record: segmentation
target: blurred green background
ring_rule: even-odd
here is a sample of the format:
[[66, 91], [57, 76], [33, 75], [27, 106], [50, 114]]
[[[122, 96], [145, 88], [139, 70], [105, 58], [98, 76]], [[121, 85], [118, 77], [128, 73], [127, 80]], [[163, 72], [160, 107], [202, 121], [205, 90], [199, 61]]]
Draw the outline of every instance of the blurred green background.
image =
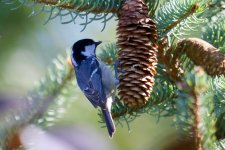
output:
[[[41, 13], [40, 15], [32, 17], [28, 17], [31, 12], [31, 9], [27, 7], [22, 7], [16, 10], [11, 10], [14, 5], [6, 5], [0, 2], [0, 83], [0, 92], [11, 94], [25, 95], [30, 90], [34, 87], [34, 83], [40, 79], [44, 75], [47, 70], [47, 66], [51, 66], [52, 59], [53, 59], [59, 54], [65, 55], [67, 50], [71, 47], [74, 42], [83, 38], [91, 38], [97, 40], [102, 40], [105, 44], [116, 41], [116, 37], [115, 33], [116, 27], [116, 21], [112, 20], [108, 22], [105, 30], [101, 33], [102, 24], [97, 22], [90, 25], [82, 32], [79, 31], [83, 28], [79, 24], [79, 20], [76, 21], [78, 24], [60, 24], [59, 18], [57, 18], [44, 25], [47, 18], [47, 13]], [[115, 149], [122, 150], [163, 150], [165, 146], [172, 142], [177, 140], [175, 128], [172, 124], [172, 118], [161, 118], [159, 122], [157, 122], [158, 117], [152, 117], [146, 114], [129, 124], [131, 129], [129, 132], [125, 122], [122, 128], [119, 124], [113, 139], [109, 139], [107, 133], [106, 128], [101, 128], [102, 124], [98, 123], [99, 119], [98, 113], [82, 95], [75, 90], [74, 95], [77, 99], [66, 112], [61, 120], [58, 120], [59, 124], [66, 124], [90, 126], [100, 133], [112, 144]]]

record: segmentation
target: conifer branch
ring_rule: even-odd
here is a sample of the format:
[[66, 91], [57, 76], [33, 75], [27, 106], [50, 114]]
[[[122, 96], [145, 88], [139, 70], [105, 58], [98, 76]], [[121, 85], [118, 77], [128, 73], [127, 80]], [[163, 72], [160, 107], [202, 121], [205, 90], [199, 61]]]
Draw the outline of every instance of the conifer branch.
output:
[[[200, 128], [201, 128], [201, 103], [200, 94], [198, 90], [199, 87], [195, 88], [197, 87], [189, 87], [190, 89], [190, 96], [192, 96], [193, 100], [192, 108], [191, 109], [193, 116], [193, 129], [194, 137], [196, 137], [196, 150], [201, 150], [201, 146], [203, 138], [203, 136], [202, 132]], [[201, 72], [203, 70], [199, 69], [201, 70], [197, 70]]]
[[177, 20], [174, 22], [173, 22], [167, 26], [166, 25], [164, 33], [166, 33], [175, 27], [179, 24], [184, 20], [186, 19], [193, 14], [194, 14], [199, 7], [197, 3], [195, 4], [189, 8], [189, 10], [182, 16]]
[[166, 52], [165, 56], [162, 58], [164, 58], [163, 61], [164, 66], [165, 64], [166, 70], [167, 72], [170, 77], [173, 81], [177, 81], [177, 82], [182, 80], [183, 72], [183, 70], [182, 69], [178, 58], [179, 58], [178, 56], [182, 54], [178, 53], [178, 52], [173, 54], [173, 49], [171, 46]]
[[[172, 45], [171, 41], [175, 38], [181, 38], [189, 33], [189, 31], [194, 31], [195, 28], [199, 26], [199, 24], [203, 23], [205, 21], [198, 15], [200, 14], [206, 10], [206, 8], [204, 4], [197, 0], [185, 0], [181, 1], [177, 0], [172, 0], [168, 1], [165, 1], [163, 5], [159, 8], [158, 13], [156, 17], [157, 27], [158, 25], [159, 37], [163, 38], [167, 36], [168, 38], [169, 45]], [[179, 7], [179, 8], [176, 7], [180, 6]]]
[[112, 114], [113, 119], [118, 119], [123, 116], [128, 115], [132, 115], [139, 110], [143, 109], [148, 105], [146, 105], [139, 107], [133, 108], [129, 108], [124, 105], [123, 106], [123, 110], [122, 108], [120, 112], [113, 111]]
[[195, 89], [197, 87], [192, 87], [187, 84], [186, 81], [181, 81], [183, 82], [178, 82], [179, 86], [183, 89], [182, 90], [186, 91], [189, 96], [190, 96], [192, 100], [193, 98], [191, 106], [188, 106], [191, 108], [189, 108], [193, 116], [193, 120], [192, 131], [191, 131], [193, 135], [196, 139], [195, 142], [195, 146], [196, 150], [201, 150], [201, 145], [203, 138], [203, 137], [202, 133], [200, 129], [201, 125], [201, 114], [200, 109], [201, 101], [199, 95]]
[[[41, 100], [43, 104], [42, 105], [39, 109], [36, 109], [36, 113], [34, 113], [30, 121], [28, 122], [32, 122], [36, 119], [42, 117], [45, 112], [46, 112], [48, 108], [54, 101], [61, 92], [67, 85], [67, 84], [72, 81], [70, 80], [72, 79], [74, 74], [73, 74], [74, 72], [72, 64], [69, 57], [67, 58], [66, 59], [65, 65], [65, 69], [68, 69], [66, 74], [62, 77], [61, 78], [61, 79], [58, 78], [58, 80], [62, 80], [61, 81], [61, 83], [53, 89], [52, 90], [46, 97]], [[57, 76], [56, 78], [57, 80]], [[45, 90], [44, 88], [43, 90]]]
[[[114, 105], [118, 105], [119, 102], [120, 108], [119, 106], [120, 111], [112, 110], [112, 115], [113, 119], [118, 119], [124, 116], [129, 115], [130, 117], [132, 116], [136, 117], [134, 116], [138, 114], [145, 113], [150, 113], [150, 108], [158, 105], [161, 103], [163, 103], [163, 101], [158, 99], [155, 101], [151, 99], [149, 101], [151, 102], [148, 102], [144, 105], [138, 107], [132, 108], [130, 108], [120, 102], [121, 100], [118, 99], [115, 103], [117, 103]], [[171, 99], [169, 100], [173, 99], [176, 99], [176, 97], [174, 93], [174, 97], [170, 97]], [[165, 100], [166, 102], [166, 99]], [[149, 109], [149, 112], [148, 111]]]
[[200, 99], [199, 94], [195, 93], [197, 92], [192, 91], [192, 95], [194, 99], [193, 107], [194, 123], [195, 134], [196, 140], [196, 148], [197, 150], [201, 150], [201, 145], [203, 138], [203, 136], [200, 129], [201, 127], [201, 123], [200, 119], [201, 119], [200, 109], [201, 105], [200, 107], [201, 102]]
[[[27, 97], [23, 99], [23, 103], [24, 109], [19, 108], [12, 110], [15, 112], [4, 117], [11, 120], [9, 125], [6, 121], [1, 123], [0, 133], [3, 134], [2, 136], [6, 137], [5, 141], [0, 140], [0, 145], [3, 146], [5, 145], [6, 147], [9, 146], [4, 144], [10, 143], [11, 138], [13, 138], [11, 135], [16, 133], [21, 127], [30, 123], [36, 123], [38, 124], [37, 120], [42, 117], [47, 110], [50, 105], [54, 104], [55, 100], [62, 92], [62, 90], [66, 88], [71, 81], [73, 76], [73, 69], [70, 60], [59, 57], [59, 59], [54, 60], [55, 65], [51, 68], [47, 74], [40, 82], [38, 86], [34, 90], [29, 93]], [[15, 119], [15, 115], [16, 116], [21, 119]]]
[[158, 43], [158, 59], [161, 64], [165, 65], [166, 71], [171, 80], [178, 82], [179, 81], [181, 81], [183, 75], [183, 71], [179, 62], [178, 55], [182, 55], [178, 53], [173, 53], [173, 49], [172, 47], [168, 47], [168, 42], [167, 37], [163, 37]]
[[217, 1], [214, 3], [209, 3], [208, 5], [209, 9], [216, 8], [218, 8], [222, 10], [225, 10], [225, 6], [223, 2], [222, 4], [222, 0], [220, 1], [221, 0]]
[[164, 48], [165, 50], [168, 44], [168, 41], [166, 37], [165, 37], [163, 38], [162, 39], [158, 41], [158, 62], [161, 63], [165, 64], [165, 63]]
[[225, 35], [224, 37], [225, 33], [225, 16], [220, 18], [219, 18], [215, 21], [208, 22], [207, 25], [208, 26], [203, 27], [203, 31], [201, 36], [203, 40], [204, 40], [211, 44], [215, 47], [221, 50], [221, 52], [225, 54]]
[[[213, 149], [215, 142], [215, 122], [214, 107], [212, 103], [213, 99], [213, 94], [211, 93], [206, 93], [206, 90], [208, 90], [207, 81], [207, 77], [201, 67], [195, 67], [193, 71], [189, 73], [186, 74], [185, 79], [180, 82], [177, 82], [178, 87], [180, 87], [181, 91], [179, 101], [188, 109], [182, 109], [181, 113], [186, 114], [188, 114], [188, 118], [187, 116], [181, 116], [186, 118], [181, 119], [181, 123], [185, 126], [181, 128], [185, 128], [192, 127], [188, 129], [188, 134], [195, 138], [195, 146], [196, 150], [209, 149]], [[182, 106], [181, 104], [178, 108]]]
[[209, 92], [213, 93], [214, 96], [213, 99], [215, 105], [216, 115], [217, 119], [216, 124], [217, 131], [216, 132], [217, 139], [220, 140], [225, 139], [225, 76], [219, 76], [221, 77], [216, 77], [213, 79], [212, 80], [211, 84], [212, 86]]
[[104, 1], [106, 0], [90, 1], [82, 1], [72, 0], [64, 2], [65, 1], [55, 0], [33, 0], [36, 2], [53, 6], [65, 9], [74, 10], [78, 11], [79, 12], [87, 12], [96, 14], [103, 13], [117, 13], [117, 12], [120, 7], [121, 0], [110, 0]]

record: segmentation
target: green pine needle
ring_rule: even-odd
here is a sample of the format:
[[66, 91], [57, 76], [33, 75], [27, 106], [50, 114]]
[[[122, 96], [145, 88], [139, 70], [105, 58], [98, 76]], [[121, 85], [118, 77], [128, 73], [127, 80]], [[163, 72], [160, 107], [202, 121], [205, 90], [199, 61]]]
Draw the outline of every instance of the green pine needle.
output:
[[75, 24], [77, 20], [80, 20], [79, 24], [83, 27], [80, 31], [84, 31], [89, 24], [97, 21], [103, 24], [102, 31], [104, 30], [108, 21], [115, 17], [117, 12], [121, 5], [121, 1], [119, 0], [86, 0], [84, 1], [78, 0], [28, 0], [3, 0], [4, 3], [12, 5], [13, 9], [13, 10], [17, 9], [22, 6], [25, 6], [30, 8], [32, 13], [28, 16], [34, 16], [39, 14], [43, 12], [47, 14], [49, 16], [48, 17], [44, 24], [45, 24], [52, 20], [56, 18], [60, 18], [60, 22], [63, 24], [73, 23]]
[[209, 22], [207, 26], [203, 28], [202, 39], [203, 39], [208, 42], [215, 46], [215, 47], [219, 49], [225, 54], [225, 21], [225, 17], [224, 17], [220, 19], [218, 19], [215, 21]]
[[193, 0], [181, 0], [183, 1], [177, 0], [169, 0], [171, 1], [166, 1], [159, 9], [156, 18], [157, 23], [160, 37], [168, 36], [169, 40], [173, 39], [172, 38], [172, 37], [179, 38], [186, 36], [187, 36], [190, 31], [195, 31], [195, 30], [200, 24], [204, 22], [204, 19], [198, 17], [198, 13], [199, 14], [206, 10], [205, 4], [206, 2], [205, 1]]
[[13, 131], [21, 127], [30, 123], [34, 123], [43, 126], [43, 127], [50, 126], [60, 117], [63, 112], [61, 110], [66, 108], [66, 104], [70, 103], [73, 101], [65, 98], [68, 97], [69, 90], [74, 90], [70, 84], [73, 84], [72, 80], [74, 76], [73, 69], [67, 58], [60, 56], [52, 62], [55, 64], [50, 68], [45, 77], [41, 79], [37, 86], [31, 91], [29, 92], [27, 96], [23, 98], [23, 109], [19, 108], [13, 109], [11, 114], [5, 115], [3, 120], [6, 120], [1, 122], [0, 129], [0, 146], [4, 148], [7, 143], [7, 139]]

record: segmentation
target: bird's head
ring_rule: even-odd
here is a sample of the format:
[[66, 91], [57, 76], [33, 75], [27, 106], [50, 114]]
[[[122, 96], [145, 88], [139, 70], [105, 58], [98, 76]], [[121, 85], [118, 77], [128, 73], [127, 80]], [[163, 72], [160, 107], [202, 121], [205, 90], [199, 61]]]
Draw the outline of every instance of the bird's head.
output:
[[74, 43], [73, 47], [72, 48], [72, 60], [76, 62], [78, 64], [83, 60], [84, 60], [89, 57], [92, 56], [96, 56], [96, 48], [100, 43], [101, 45], [101, 41], [97, 42], [96, 42], [91, 39], [84, 39], [80, 40]]

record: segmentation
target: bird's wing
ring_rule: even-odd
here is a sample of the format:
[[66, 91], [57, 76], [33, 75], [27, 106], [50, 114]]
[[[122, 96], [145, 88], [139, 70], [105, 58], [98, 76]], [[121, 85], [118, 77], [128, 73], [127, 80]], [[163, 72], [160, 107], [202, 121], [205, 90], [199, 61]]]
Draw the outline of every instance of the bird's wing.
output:
[[106, 97], [104, 91], [102, 81], [101, 69], [97, 60], [95, 59], [88, 59], [81, 63], [81, 65], [76, 70], [76, 75], [78, 84], [80, 88], [91, 103], [96, 107], [96, 106], [100, 106], [105, 103], [106, 99]]
[[104, 87], [104, 91], [107, 97], [113, 93], [115, 92], [116, 88], [117, 81], [115, 77], [113, 76], [112, 72], [109, 67], [105, 64], [103, 62], [99, 61], [100, 66], [101, 70], [105, 70], [103, 71], [102, 72], [102, 83]]

